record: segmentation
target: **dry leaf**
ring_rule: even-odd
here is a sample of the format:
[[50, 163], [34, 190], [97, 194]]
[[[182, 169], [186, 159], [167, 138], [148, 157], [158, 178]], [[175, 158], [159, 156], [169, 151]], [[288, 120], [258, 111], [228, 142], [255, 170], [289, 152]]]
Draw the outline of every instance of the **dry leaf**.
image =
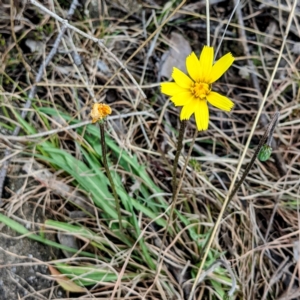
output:
[[[76, 237], [73, 235], [65, 233], [59, 232], [57, 233], [57, 237], [58, 239], [60, 244], [68, 247], [71, 248], [79, 250], [79, 249]], [[65, 256], [69, 258], [73, 256], [75, 254], [70, 252], [69, 252], [63, 249], [62, 250]]]
[[32, 39], [26, 39], [25, 43], [28, 48], [29, 48], [31, 52], [35, 52], [42, 53], [43, 49], [44, 43], [40, 41], [30, 40]]
[[170, 45], [170, 49], [163, 54], [162, 59], [163, 64], [161, 70], [161, 76], [165, 77], [170, 78], [173, 70], [173, 67], [175, 67], [186, 73], [186, 58], [192, 51], [190, 44], [181, 34], [175, 33], [174, 32], [171, 34]]
[[86, 291], [85, 288], [79, 286], [72, 281], [70, 279], [63, 275], [57, 270], [54, 267], [50, 266], [49, 267], [50, 272], [53, 277], [62, 288], [67, 291], [77, 293], [82, 293]]
[[239, 70], [239, 74], [241, 77], [241, 78], [245, 79], [249, 79], [250, 77], [249, 68], [246, 66], [242, 66]]
[[292, 48], [291, 52], [294, 54], [299, 55], [300, 53], [300, 43], [298, 42], [299, 43], [295, 43]]

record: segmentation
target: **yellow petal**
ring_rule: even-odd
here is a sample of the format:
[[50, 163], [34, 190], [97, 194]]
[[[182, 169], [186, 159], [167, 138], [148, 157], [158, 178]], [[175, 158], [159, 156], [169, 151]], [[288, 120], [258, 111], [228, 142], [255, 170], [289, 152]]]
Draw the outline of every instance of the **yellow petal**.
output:
[[199, 102], [199, 100], [193, 97], [193, 98], [188, 104], [184, 105], [181, 111], [180, 118], [180, 120], [186, 120], [190, 119], [191, 115], [194, 113], [197, 106], [197, 102]]
[[169, 96], [173, 96], [180, 93], [185, 92], [187, 90], [177, 85], [176, 83], [172, 82], [164, 82], [166, 83], [161, 83], [161, 92]]
[[231, 53], [228, 53], [222, 57], [213, 65], [208, 83], [212, 83], [219, 79], [228, 69], [233, 63], [234, 62], [234, 58]]
[[195, 117], [197, 128], [200, 131], [206, 130], [208, 129], [209, 119], [209, 113], [208, 106], [206, 100], [200, 100], [199, 102], [198, 100], [197, 107], [195, 113]]
[[200, 64], [198, 59], [195, 53], [193, 51], [186, 59], [186, 66], [189, 76], [195, 81], [199, 81], [201, 73], [200, 72]]
[[214, 51], [213, 47], [205, 46], [204, 47], [200, 55], [199, 64], [200, 62], [200, 81], [207, 83], [208, 83], [208, 81], [211, 77], [211, 73], [213, 64], [214, 56]]
[[189, 89], [193, 84], [193, 81], [184, 73], [180, 70], [175, 67], [173, 69], [172, 77], [176, 83], [177, 84], [181, 87]]
[[208, 96], [207, 94], [207, 101], [212, 105], [220, 109], [225, 111], [229, 111], [233, 108], [234, 104], [231, 100], [226, 97], [221, 95], [221, 94], [214, 92], [210, 92]]
[[170, 98], [170, 99], [174, 104], [176, 106], [183, 106], [188, 104], [194, 98], [190, 91], [187, 91], [177, 94]]

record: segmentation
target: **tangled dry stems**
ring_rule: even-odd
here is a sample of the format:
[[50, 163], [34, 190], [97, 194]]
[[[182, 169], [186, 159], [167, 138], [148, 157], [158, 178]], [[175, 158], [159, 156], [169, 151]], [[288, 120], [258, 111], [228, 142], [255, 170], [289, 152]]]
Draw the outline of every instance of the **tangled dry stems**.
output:
[[[178, 110], [167, 105], [153, 82], [158, 76], [159, 68], [155, 63], [165, 50], [169, 27], [165, 26], [162, 37], [157, 38], [150, 49], [144, 42], [149, 33], [145, 24], [156, 24], [161, 9], [151, 7], [155, 13], [147, 14], [148, 20], [134, 16], [135, 26], [130, 26], [133, 16], [125, 5], [122, 9], [128, 14], [122, 17], [116, 8], [108, 6], [101, 17], [104, 23], [107, 19], [113, 26], [99, 27], [99, 23], [91, 21], [87, 24], [77, 20], [76, 26], [103, 37], [108, 49], [123, 62], [142, 44], [142, 49], [128, 63], [128, 70], [139, 82], [148, 97], [143, 98], [124, 72], [116, 72], [120, 67], [111, 56], [99, 49], [95, 50], [95, 44], [69, 30], [65, 45], [39, 86], [36, 105], [68, 110], [71, 115], [82, 120], [87, 120], [91, 100], [91, 90], [95, 98], [110, 103], [116, 116], [145, 110], [154, 117], [143, 115], [109, 122], [109, 133], [123, 151], [136, 155], [139, 163], [146, 166], [156, 183], [167, 195], [170, 190], [170, 172], [176, 145], [176, 131], [172, 128], [178, 128]], [[293, 33], [299, 26], [296, 18], [286, 44], [287, 48], [265, 108], [267, 115], [272, 115], [277, 107], [281, 113], [281, 119], [274, 136], [279, 145], [277, 152], [282, 158], [287, 170], [284, 177], [274, 158], [265, 164], [257, 162], [230, 207], [230, 213], [225, 216], [213, 247], [221, 252], [225, 251], [238, 280], [239, 292], [246, 299], [254, 298], [265, 299], [271, 294], [278, 299], [291, 299], [298, 291], [297, 265], [293, 264], [293, 242], [298, 240], [299, 225], [299, 134], [299, 60], [293, 49], [295, 43]], [[269, 23], [270, 33], [263, 33], [259, 27], [264, 25], [261, 18], [250, 13], [260, 10], [248, 1], [241, 11], [246, 24], [231, 23], [227, 32], [231, 40], [225, 38], [224, 48], [229, 48], [237, 58], [235, 67], [218, 87], [236, 102], [233, 114], [225, 115], [216, 111], [211, 114], [210, 130], [197, 136], [193, 157], [198, 164], [198, 170], [189, 165], [183, 183], [177, 207], [178, 212], [199, 224], [199, 231], [204, 228], [201, 224], [212, 227], [217, 217], [257, 111], [258, 105], [277, 57], [280, 42], [284, 31], [287, 12], [283, 7], [278, 8], [275, 2], [263, 3], [268, 11], [277, 15], [278, 19]], [[168, 299], [167, 285], [178, 300], [184, 296], [182, 282], [189, 279], [185, 272], [191, 266], [195, 267], [190, 257], [199, 257], [197, 245], [189, 237], [186, 229], [177, 218], [174, 225], [181, 229], [176, 236], [165, 245], [169, 251], [165, 251], [165, 263], [157, 284], [150, 289], [151, 279], [145, 280], [141, 286], [140, 278], [121, 282], [119, 288], [124, 291], [124, 300], [130, 293], [138, 297], [147, 294], [150, 299]], [[44, 182], [39, 187], [25, 174], [25, 180], [21, 190], [12, 194], [6, 203], [5, 210], [10, 216], [25, 203], [29, 201], [51, 213], [54, 218], [72, 221], [66, 214], [66, 204], [62, 195]], [[3, 58], [3, 68], [7, 77], [20, 82], [21, 90], [15, 90], [12, 85], [2, 86], [3, 107], [22, 106], [23, 89], [27, 88], [25, 79], [19, 80], [16, 71], [8, 66], [8, 57], [14, 50], [13, 46]], [[161, 246], [161, 232], [149, 225], [150, 220], [139, 214], [142, 233], [151, 252], [157, 255]], [[206, 16], [186, 10], [182, 7], [178, 19], [190, 16], [197, 18], [184, 22], [179, 31], [187, 27], [189, 36], [198, 36], [200, 20]], [[73, 142], [82, 138], [69, 127], [58, 139], [60, 147], [80, 156]], [[31, 59], [31, 79], [50, 49], [56, 30], [47, 41], [45, 51], [27, 55], [24, 60]], [[9, 172], [11, 180], [16, 172], [12, 170], [28, 160], [19, 155], [24, 148], [24, 144], [11, 145], [14, 163]], [[115, 269], [121, 261], [130, 260], [128, 249], [108, 241], [120, 256], [107, 267]], [[74, 63], [63, 52], [72, 51], [71, 40], [84, 60], [76, 72]], [[111, 230], [95, 217], [95, 223], [84, 219], [76, 221], [87, 224], [100, 234]], [[119, 171], [128, 190], [133, 186], [131, 175], [124, 172], [116, 159], [115, 168]], [[93, 292], [94, 296], [109, 296], [115, 283], [108, 283]], [[189, 122], [184, 151], [186, 155], [194, 130], [194, 122]], [[223, 20], [211, 15], [212, 29], [222, 30]], [[215, 293], [205, 281], [199, 288], [199, 294]], [[70, 187], [73, 178], [65, 178], [57, 171], [55, 178]], [[33, 125], [41, 130], [42, 123], [31, 108]], [[54, 127], [67, 125], [49, 116], [48, 121]], [[252, 70], [248, 68], [247, 61], [262, 62]], [[253, 145], [263, 133], [263, 128], [257, 128]], [[199, 49], [203, 42], [199, 38], [192, 46]], [[54, 20], [43, 14], [43, 18], [56, 27]], [[179, 160], [178, 173], [184, 164], [184, 155]], [[218, 35], [213, 35], [212, 40], [213, 45], [218, 45]], [[141, 275], [150, 271], [140, 264]], [[25, 74], [26, 67], [20, 62], [19, 69]], [[249, 78], [253, 73], [256, 77], [254, 84]], [[288, 279], [289, 284], [282, 282], [285, 275]], [[8, 147], [6, 143], [1, 145], [2, 151]], [[245, 46], [243, 50], [239, 47], [241, 40]], [[191, 209], [190, 213], [186, 211], [186, 203]], [[105, 84], [115, 75], [109, 86]], [[235, 33], [236, 28], [240, 29], [238, 37]], [[150, 6], [144, 3], [145, 12]], [[13, 141], [7, 133], [7, 141]], [[21, 23], [31, 21], [25, 18]], [[275, 22], [275, 32], [271, 30]], [[88, 84], [90, 89], [82, 88]], [[240, 74], [246, 74], [243, 80]], [[167, 118], [171, 123], [165, 124]], [[117, 15], [112, 18], [113, 11]], [[255, 25], [251, 29], [250, 22]], [[42, 139], [50, 139], [50, 135]], [[252, 152], [250, 148], [248, 160]], [[100, 213], [95, 209], [96, 216]]]

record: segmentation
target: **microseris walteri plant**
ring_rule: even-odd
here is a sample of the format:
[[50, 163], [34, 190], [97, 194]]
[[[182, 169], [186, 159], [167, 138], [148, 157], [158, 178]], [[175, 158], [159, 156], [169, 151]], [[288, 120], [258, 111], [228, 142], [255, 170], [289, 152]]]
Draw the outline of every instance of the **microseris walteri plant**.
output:
[[230, 111], [234, 105], [232, 101], [226, 97], [216, 92], [212, 91], [212, 84], [222, 76], [234, 62], [234, 58], [231, 53], [227, 53], [214, 63], [214, 47], [204, 46], [199, 58], [199, 59], [193, 51], [186, 59], [186, 67], [188, 75], [174, 66], [172, 76], [175, 82], [169, 82], [161, 83], [161, 92], [168, 95], [175, 106], [183, 106], [180, 115], [180, 120], [188, 120], [194, 113], [197, 127], [199, 131], [207, 130], [209, 122], [209, 114], [208, 103], [224, 111]]
[[115, 201], [117, 213], [118, 215], [119, 227], [121, 231], [123, 229], [122, 224], [122, 220], [119, 201], [114, 182], [113, 181], [109, 168], [107, 160], [107, 154], [105, 138], [105, 131], [104, 124], [105, 126], [106, 117], [112, 113], [111, 107], [108, 105], [101, 103], [94, 103], [90, 115], [92, 118], [92, 123], [94, 123], [99, 122], [100, 130], [100, 140], [102, 151], [102, 155], [103, 163], [107, 176], [109, 180]]

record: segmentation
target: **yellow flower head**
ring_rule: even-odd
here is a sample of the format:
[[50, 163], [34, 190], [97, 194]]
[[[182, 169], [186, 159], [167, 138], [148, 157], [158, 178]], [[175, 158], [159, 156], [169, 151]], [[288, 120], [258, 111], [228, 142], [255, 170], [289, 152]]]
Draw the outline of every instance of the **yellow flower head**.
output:
[[234, 105], [232, 101], [216, 92], [211, 91], [212, 83], [219, 79], [224, 74], [234, 61], [234, 58], [230, 52], [220, 58], [217, 62], [213, 63], [214, 57], [214, 47], [204, 46], [199, 59], [193, 51], [186, 59], [186, 65], [189, 76], [178, 69], [174, 67], [173, 70], [172, 77], [175, 82], [171, 82], [161, 83], [161, 92], [171, 97], [170, 99], [174, 104], [176, 106], [183, 106], [180, 116], [180, 120], [188, 120], [194, 112], [195, 118], [198, 130], [207, 130], [209, 121], [208, 101], [212, 105], [224, 111], [230, 111]]
[[91, 113], [92, 121], [92, 123], [94, 123], [98, 121], [98, 120], [102, 120], [104, 118], [108, 115], [110, 115], [112, 111], [110, 107], [111, 106], [109, 106], [105, 104], [99, 103], [95, 103], [93, 106]]

